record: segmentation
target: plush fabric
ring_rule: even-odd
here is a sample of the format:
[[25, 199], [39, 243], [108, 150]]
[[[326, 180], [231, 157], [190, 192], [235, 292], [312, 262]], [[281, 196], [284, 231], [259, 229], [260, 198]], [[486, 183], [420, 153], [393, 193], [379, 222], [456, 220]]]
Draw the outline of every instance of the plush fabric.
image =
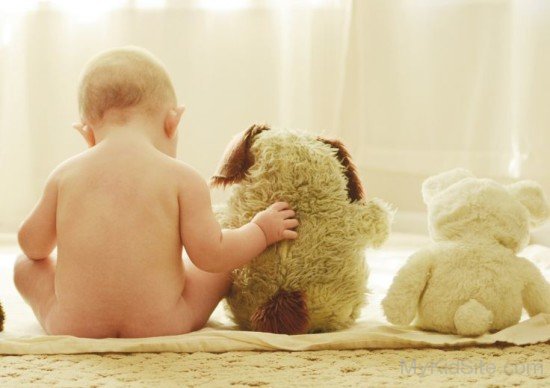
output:
[[249, 222], [255, 214], [277, 201], [287, 201], [297, 213], [299, 238], [293, 241], [286, 241], [273, 245], [246, 266], [233, 272], [234, 280], [227, 302], [235, 321], [242, 329], [291, 334], [334, 331], [350, 327], [358, 317], [365, 300], [368, 271], [364, 255], [365, 247], [379, 247], [388, 236], [390, 225], [390, 212], [387, 205], [378, 199], [364, 200], [364, 192], [350, 157], [342, 143], [324, 139], [299, 131], [271, 129], [266, 126], [253, 126], [231, 144], [219, 172], [214, 178], [214, 184], [232, 184], [230, 197], [225, 207], [217, 212], [223, 227], [237, 228]]
[[416, 318], [416, 324], [424, 329], [470, 336], [476, 336], [506, 328], [517, 323], [521, 316], [523, 307], [532, 316], [542, 313], [550, 313], [550, 285], [537, 267], [516, 254], [528, 244], [530, 227], [542, 223], [548, 216], [548, 203], [540, 186], [533, 181], [521, 181], [507, 187], [489, 179], [478, 179], [467, 170], [457, 169], [428, 178], [423, 185], [423, 197], [428, 209], [429, 229], [433, 243], [413, 254], [396, 276], [382, 305], [388, 320], [393, 324], [405, 325], [410, 323]]

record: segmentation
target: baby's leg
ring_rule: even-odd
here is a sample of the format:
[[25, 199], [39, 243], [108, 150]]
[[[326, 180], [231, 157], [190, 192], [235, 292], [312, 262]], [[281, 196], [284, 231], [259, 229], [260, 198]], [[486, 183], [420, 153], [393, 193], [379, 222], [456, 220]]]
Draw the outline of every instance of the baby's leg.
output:
[[191, 330], [193, 331], [201, 329], [207, 322], [210, 316], [220, 301], [229, 291], [231, 284], [231, 273], [211, 273], [200, 270], [186, 258], [185, 260], [185, 283], [182, 297], [184, 301], [188, 316], [192, 317]]
[[33, 260], [29, 259], [24, 255], [20, 255], [16, 260], [14, 267], [14, 282], [17, 289], [27, 304], [29, 304], [43, 329], [48, 333], [46, 322], [49, 313], [56, 303], [55, 286], [55, 274], [56, 262], [54, 258], [50, 257], [39, 260]]

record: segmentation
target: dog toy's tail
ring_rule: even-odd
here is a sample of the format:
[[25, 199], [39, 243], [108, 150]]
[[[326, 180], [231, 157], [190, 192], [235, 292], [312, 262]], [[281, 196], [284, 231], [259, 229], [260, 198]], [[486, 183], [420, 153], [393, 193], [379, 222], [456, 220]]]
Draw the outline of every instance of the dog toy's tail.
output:
[[454, 317], [454, 321], [457, 332], [457, 334], [465, 336], [478, 336], [488, 332], [493, 322], [493, 313], [475, 299], [471, 299], [459, 307], [455, 313]]
[[263, 305], [257, 309], [251, 318], [251, 323], [252, 329], [256, 331], [267, 332], [282, 334], [302, 334], [307, 333], [309, 324], [309, 317], [305, 297], [305, 293], [301, 291], [286, 291], [281, 289], [274, 295]]

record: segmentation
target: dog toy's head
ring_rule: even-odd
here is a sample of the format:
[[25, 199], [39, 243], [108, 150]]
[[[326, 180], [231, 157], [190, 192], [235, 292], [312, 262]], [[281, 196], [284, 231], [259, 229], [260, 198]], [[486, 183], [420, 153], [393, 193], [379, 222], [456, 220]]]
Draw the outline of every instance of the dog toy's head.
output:
[[[317, 187], [326, 190], [326, 185], [333, 186], [338, 193], [352, 201], [361, 200], [364, 196], [364, 190], [357, 174], [356, 169], [345, 147], [341, 142], [307, 135], [300, 132], [288, 130], [271, 130], [267, 125], [254, 125], [247, 130], [235, 137], [228, 147], [217, 173], [212, 179], [212, 184], [224, 186], [237, 183], [244, 185], [266, 179], [276, 186], [288, 188], [288, 183], [293, 181], [293, 186], [297, 188], [308, 186], [308, 190], [312, 195]], [[341, 181], [334, 180], [335, 176], [341, 175]], [[326, 174], [327, 170], [336, 174]], [[345, 174], [337, 174], [342, 169]], [[331, 178], [329, 183], [324, 177]]]
[[428, 178], [423, 184], [422, 190], [424, 201], [428, 209], [430, 235], [435, 241], [448, 240], [457, 240], [473, 238], [496, 241], [516, 252], [526, 246], [529, 240], [529, 232], [530, 226], [537, 226], [546, 220], [549, 215], [549, 207], [541, 186], [535, 182], [525, 180], [509, 185], [503, 185], [489, 179], [478, 179], [469, 171], [462, 169], [456, 169]]
[[[379, 246], [384, 242], [389, 232], [390, 216], [387, 205], [378, 200], [364, 201], [365, 193], [356, 169], [346, 148], [340, 141], [327, 139], [300, 131], [272, 129], [265, 125], [254, 125], [234, 138], [227, 148], [217, 173], [212, 179], [212, 185], [217, 186], [234, 185], [234, 194], [229, 201], [236, 212], [242, 215], [241, 224], [250, 220], [257, 211], [261, 211], [268, 205], [276, 201], [287, 201], [297, 211], [298, 216], [307, 214], [322, 217], [322, 209], [342, 212], [347, 209], [350, 214], [341, 222], [348, 225], [350, 230], [341, 230], [353, 236], [363, 235], [371, 246]], [[351, 231], [352, 220], [362, 218], [360, 226]]]

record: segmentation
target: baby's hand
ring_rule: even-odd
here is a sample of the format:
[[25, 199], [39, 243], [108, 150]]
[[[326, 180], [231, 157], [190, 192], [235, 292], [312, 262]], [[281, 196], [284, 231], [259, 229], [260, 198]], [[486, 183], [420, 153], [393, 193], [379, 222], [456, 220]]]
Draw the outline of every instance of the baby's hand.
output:
[[296, 239], [298, 235], [292, 229], [298, 226], [299, 222], [295, 218], [295, 212], [289, 208], [289, 204], [285, 202], [276, 202], [263, 211], [256, 214], [252, 221], [258, 225], [265, 234], [266, 240], [268, 246], [276, 242], [287, 239]]

